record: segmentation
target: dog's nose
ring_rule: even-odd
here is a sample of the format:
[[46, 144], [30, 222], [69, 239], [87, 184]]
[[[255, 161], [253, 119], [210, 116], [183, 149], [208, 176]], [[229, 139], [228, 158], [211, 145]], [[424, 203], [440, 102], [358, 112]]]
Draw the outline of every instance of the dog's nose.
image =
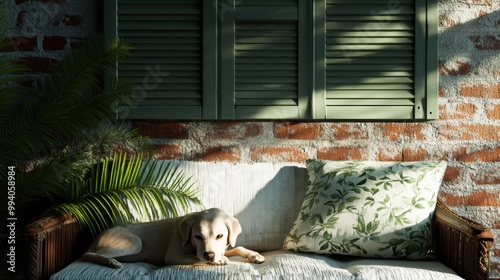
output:
[[210, 251], [209, 252], [205, 252], [204, 254], [204, 258], [208, 261], [213, 261], [215, 257], [215, 253]]

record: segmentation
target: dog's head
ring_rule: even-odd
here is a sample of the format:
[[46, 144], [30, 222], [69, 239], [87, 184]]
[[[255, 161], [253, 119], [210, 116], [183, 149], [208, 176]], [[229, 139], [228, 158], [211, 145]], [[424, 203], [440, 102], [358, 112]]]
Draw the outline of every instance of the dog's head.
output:
[[197, 257], [202, 261], [219, 262], [224, 254], [229, 245], [235, 246], [237, 237], [242, 231], [241, 227], [238, 220], [224, 210], [216, 208], [206, 210], [189, 215], [180, 223], [179, 231], [182, 238], [183, 247], [190, 242], [197, 252]]

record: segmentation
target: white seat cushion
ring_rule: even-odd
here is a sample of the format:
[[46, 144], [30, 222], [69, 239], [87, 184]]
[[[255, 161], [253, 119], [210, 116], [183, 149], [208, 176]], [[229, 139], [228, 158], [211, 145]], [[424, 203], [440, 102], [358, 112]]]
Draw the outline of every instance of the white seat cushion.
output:
[[354, 275], [356, 275], [356, 280], [378, 280], [382, 279], [391, 280], [445, 280], [463, 280], [463, 278], [459, 277], [455, 272], [441, 263], [436, 261], [415, 261], [411, 260], [381, 259], [353, 258], [353, 259], [345, 263], [347, 269]]

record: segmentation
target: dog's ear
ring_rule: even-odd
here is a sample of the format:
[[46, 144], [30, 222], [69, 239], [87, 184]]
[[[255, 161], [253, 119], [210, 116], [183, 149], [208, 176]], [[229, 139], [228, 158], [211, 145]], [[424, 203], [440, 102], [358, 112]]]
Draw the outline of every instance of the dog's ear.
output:
[[190, 239], [191, 231], [193, 224], [193, 219], [192, 215], [188, 215], [182, 220], [179, 226], [179, 232], [182, 239], [182, 245], [185, 246], [188, 242]]
[[233, 247], [235, 247], [237, 237], [242, 231], [241, 225], [237, 219], [231, 216], [226, 220], [226, 225], [228, 229], [228, 244], [232, 246]]

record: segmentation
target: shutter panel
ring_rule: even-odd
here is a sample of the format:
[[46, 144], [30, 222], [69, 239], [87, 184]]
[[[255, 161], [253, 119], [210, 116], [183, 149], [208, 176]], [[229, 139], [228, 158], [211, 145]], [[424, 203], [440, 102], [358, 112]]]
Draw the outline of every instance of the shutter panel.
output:
[[[125, 117], [131, 119], [201, 119], [206, 113], [207, 109], [212, 110], [212, 116], [215, 117], [215, 105], [210, 108], [207, 99], [213, 99], [211, 103], [215, 104], [215, 91], [211, 92], [204, 91], [204, 53], [207, 47], [203, 43], [203, 9], [202, 0], [118, 0], [117, 11], [117, 28], [118, 36], [133, 47], [133, 58], [118, 66], [118, 76], [133, 84], [136, 100], [135, 108]], [[215, 57], [215, 46], [211, 56]]]
[[415, 70], [416, 61], [425, 60], [425, 44], [423, 50], [416, 51], [416, 42], [423, 39], [423, 35], [417, 32], [415, 0], [402, 0], [394, 2], [383, 0], [326, 0], [325, 62], [326, 82], [325, 94], [326, 118], [331, 119], [412, 119], [422, 114], [422, 92], [418, 92], [421, 88], [425, 91], [425, 82], [420, 75], [426, 75]]
[[303, 58], [308, 54], [305, 49], [308, 45], [303, 34], [308, 34], [299, 29], [300, 22], [306, 17], [299, 15], [298, 0], [278, 0], [270, 1], [246, 0], [235, 6], [235, 11], [231, 16], [231, 22], [224, 13], [224, 19], [221, 24], [225, 26], [226, 32], [221, 34], [223, 42], [222, 53], [234, 53], [233, 57], [222, 58], [223, 73], [222, 77], [223, 118], [254, 119], [262, 118], [267, 119], [306, 117], [307, 107], [307, 93], [306, 81], [301, 82], [299, 78], [301, 71], [307, 71], [307, 66], [308, 61]]
[[190, 0], [107, 0], [103, 2], [105, 13], [105, 34], [117, 35], [133, 46], [134, 58], [118, 67], [117, 75], [132, 82], [137, 98], [135, 108], [124, 117], [131, 119], [336, 119], [384, 120], [437, 119], [437, 90], [438, 84], [437, 61], [437, 0], [401, 0], [397, 1], [377, 0], [220, 0], [216, 1]]

